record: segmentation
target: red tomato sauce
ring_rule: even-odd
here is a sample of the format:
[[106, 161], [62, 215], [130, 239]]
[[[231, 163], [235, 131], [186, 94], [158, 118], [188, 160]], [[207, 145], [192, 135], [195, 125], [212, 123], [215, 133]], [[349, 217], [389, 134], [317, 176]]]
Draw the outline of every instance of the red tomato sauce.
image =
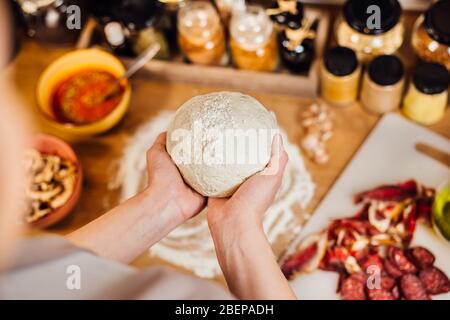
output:
[[106, 71], [100, 70], [85, 70], [76, 73], [63, 80], [56, 86], [52, 98], [52, 109], [54, 117], [58, 122], [79, 125], [89, 124], [100, 120], [106, 116], [114, 110], [120, 102], [124, 92], [124, 87], [121, 86], [117, 93], [105, 99], [105, 96], [111, 88], [111, 84], [117, 79], [114, 75]]

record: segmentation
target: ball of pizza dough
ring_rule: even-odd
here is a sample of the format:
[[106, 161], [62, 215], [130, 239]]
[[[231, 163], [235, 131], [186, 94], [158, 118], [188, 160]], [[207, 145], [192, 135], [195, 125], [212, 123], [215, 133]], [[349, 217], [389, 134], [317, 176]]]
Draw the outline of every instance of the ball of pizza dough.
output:
[[176, 113], [168, 128], [166, 145], [168, 152], [179, 169], [186, 183], [203, 196], [214, 197], [230, 197], [242, 183], [251, 176], [263, 170], [270, 160], [272, 140], [278, 129], [276, 121], [270, 112], [260, 103], [250, 96], [235, 92], [217, 92], [194, 97], [182, 105]]

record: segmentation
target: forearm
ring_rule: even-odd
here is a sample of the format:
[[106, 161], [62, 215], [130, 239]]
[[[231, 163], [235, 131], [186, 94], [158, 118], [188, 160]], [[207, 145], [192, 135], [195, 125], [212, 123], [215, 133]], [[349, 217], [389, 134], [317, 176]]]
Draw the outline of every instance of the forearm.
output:
[[231, 292], [239, 299], [259, 300], [287, 300], [296, 298], [278, 265], [270, 245], [261, 227], [256, 227], [251, 230], [242, 230], [238, 228], [222, 226], [222, 230], [218, 232], [212, 232], [215, 246], [220, 265], [225, 276], [228, 285]]
[[126, 263], [130, 262], [155, 243], [161, 239], [182, 222], [173, 203], [162, 194], [147, 190], [130, 199], [78, 230], [68, 235], [67, 238], [76, 245], [91, 250], [101, 256]]

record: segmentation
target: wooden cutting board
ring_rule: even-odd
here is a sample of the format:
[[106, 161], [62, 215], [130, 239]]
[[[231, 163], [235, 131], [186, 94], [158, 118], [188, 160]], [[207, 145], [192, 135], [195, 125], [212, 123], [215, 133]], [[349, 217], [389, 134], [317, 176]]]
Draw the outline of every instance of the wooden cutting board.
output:
[[[298, 241], [310, 234], [318, 232], [326, 228], [331, 221], [337, 218], [354, 215], [357, 209], [352, 200], [352, 196], [357, 193], [383, 184], [394, 183], [407, 180], [412, 178], [425, 185], [437, 188], [450, 181], [450, 168], [415, 150], [415, 144], [419, 142], [425, 143], [450, 154], [450, 140], [413, 123], [396, 114], [388, 114], [381, 120], [351, 161], [316, 210], [313, 216], [299, 236]], [[291, 281], [291, 285], [300, 299], [338, 299], [336, 292], [338, 281], [337, 273], [321, 271], [316, 271], [310, 274], [302, 275]], [[431, 250], [436, 256], [436, 266], [450, 276], [450, 243], [442, 239], [430, 228], [424, 225], [419, 225], [414, 236], [412, 245], [421, 245]], [[438, 296], [433, 296], [433, 299], [450, 299], [450, 293]]]

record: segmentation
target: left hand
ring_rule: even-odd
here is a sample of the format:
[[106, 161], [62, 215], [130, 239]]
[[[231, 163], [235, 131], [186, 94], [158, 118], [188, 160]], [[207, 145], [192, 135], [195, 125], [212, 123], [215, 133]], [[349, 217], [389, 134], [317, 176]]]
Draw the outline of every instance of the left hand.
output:
[[206, 207], [206, 199], [201, 195], [186, 185], [179, 171], [166, 150], [166, 132], [159, 135], [152, 147], [148, 150], [147, 155], [148, 185], [148, 191], [156, 192], [163, 197], [169, 197], [166, 199], [174, 204], [183, 222], [193, 217]]

